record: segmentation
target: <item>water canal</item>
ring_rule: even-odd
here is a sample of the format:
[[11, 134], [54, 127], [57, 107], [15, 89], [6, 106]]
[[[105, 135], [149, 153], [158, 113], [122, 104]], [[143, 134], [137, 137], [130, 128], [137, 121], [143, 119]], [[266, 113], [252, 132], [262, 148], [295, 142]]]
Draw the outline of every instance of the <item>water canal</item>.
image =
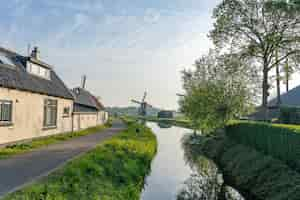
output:
[[161, 124], [160, 126], [154, 123], [148, 123], [147, 125], [151, 128], [156, 135], [158, 140], [158, 151], [156, 156], [152, 163], [152, 170], [150, 174], [146, 179], [146, 184], [140, 200], [217, 200], [221, 199], [234, 200], [244, 200], [237, 191], [230, 187], [226, 186], [223, 180], [222, 174], [214, 163], [205, 157], [202, 157], [196, 161], [190, 158], [192, 157], [189, 153], [187, 142], [193, 142], [191, 138], [192, 132], [191, 130], [177, 127], [169, 127]]

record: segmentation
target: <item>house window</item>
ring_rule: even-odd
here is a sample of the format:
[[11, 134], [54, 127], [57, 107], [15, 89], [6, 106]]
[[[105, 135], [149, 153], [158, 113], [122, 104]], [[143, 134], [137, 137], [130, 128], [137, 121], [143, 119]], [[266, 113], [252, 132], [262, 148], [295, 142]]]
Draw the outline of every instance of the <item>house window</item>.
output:
[[56, 127], [57, 123], [57, 100], [47, 99], [46, 99], [44, 103], [44, 127]]
[[63, 111], [63, 115], [64, 117], [68, 117], [70, 114], [70, 107], [65, 107]]
[[27, 64], [27, 71], [32, 74], [39, 76], [43, 78], [51, 80], [50, 79], [50, 70], [43, 67], [39, 65], [29, 62]]
[[11, 123], [12, 121], [12, 101], [10, 101], [0, 100], [0, 123]]

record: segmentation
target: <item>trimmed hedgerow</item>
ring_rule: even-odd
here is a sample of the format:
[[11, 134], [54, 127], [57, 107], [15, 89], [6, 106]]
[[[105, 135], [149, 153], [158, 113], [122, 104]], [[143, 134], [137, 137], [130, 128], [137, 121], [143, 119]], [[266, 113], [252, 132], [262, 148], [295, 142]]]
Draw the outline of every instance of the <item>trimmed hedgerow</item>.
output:
[[194, 157], [205, 155], [207, 157], [215, 161], [218, 165], [223, 173], [226, 183], [232, 186], [240, 191], [246, 199], [257, 200], [300, 200], [300, 174], [281, 161], [272, 157], [259, 152], [252, 148], [237, 143], [227, 136], [219, 135], [212, 137], [198, 136], [197, 141], [199, 142], [188, 142], [189, 147]]
[[279, 159], [283, 161], [291, 167], [296, 170], [300, 170], [300, 125], [294, 125], [272, 124], [267, 123], [244, 121], [237, 121], [229, 124], [226, 128], [226, 134], [237, 142], [248, 146], [254, 148], [259, 151], [265, 154], [270, 155], [275, 158]]

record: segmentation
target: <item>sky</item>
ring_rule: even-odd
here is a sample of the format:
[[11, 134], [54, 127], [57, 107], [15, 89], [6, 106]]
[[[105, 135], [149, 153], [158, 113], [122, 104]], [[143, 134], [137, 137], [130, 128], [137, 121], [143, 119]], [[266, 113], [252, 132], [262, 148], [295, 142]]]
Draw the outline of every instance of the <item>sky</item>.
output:
[[50, 64], [64, 81], [69, 88], [75, 87], [80, 85], [82, 75], [87, 75], [87, 88], [102, 99], [103, 103], [107, 106], [124, 106], [133, 105], [129, 100], [142, 98], [144, 91], [148, 92], [147, 101], [154, 106], [167, 109], [177, 109], [178, 99], [176, 95], [182, 90], [181, 71], [191, 66], [197, 58], [206, 53], [212, 45], [207, 36], [212, 27], [213, 21], [211, 17], [213, 9], [221, 0], [118, 0], [10, 0], [0, 6], [0, 46], [16, 51], [23, 54], [27, 54], [28, 44], [39, 47], [42, 60]]

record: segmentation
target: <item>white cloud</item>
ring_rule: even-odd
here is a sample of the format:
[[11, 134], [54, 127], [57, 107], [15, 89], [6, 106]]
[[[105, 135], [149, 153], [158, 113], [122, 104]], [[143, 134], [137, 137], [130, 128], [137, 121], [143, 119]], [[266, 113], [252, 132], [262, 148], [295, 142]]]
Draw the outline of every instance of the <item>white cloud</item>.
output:
[[[54, 66], [60, 75], [70, 87], [77, 86], [80, 82], [81, 75], [85, 73], [88, 77], [88, 87], [101, 97], [109, 105], [127, 105], [131, 97], [140, 96], [145, 90], [149, 90], [149, 96], [154, 105], [162, 107], [173, 108], [177, 106], [176, 92], [181, 89], [180, 72], [183, 68], [189, 66], [203, 53], [209, 48], [210, 44], [206, 36], [211, 23], [210, 12], [199, 12], [199, 8], [180, 8], [176, 9], [147, 7], [135, 9], [133, 3], [125, 7], [112, 4], [110, 8], [101, 1], [81, 1], [60, 0], [42, 1], [46, 6], [45, 10], [37, 12], [27, 12], [31, 5], [29, 1], [19, 1], [24, 4], [18, 12], [20, 17], [26, 11], [26, 19], [15, 17], [12, 22], [9, 35], [5, 36], [7, 29], [0, 24], [0, 39], [8, 46], [12, 46], [23, 53], [27, 43], [32, 41], [41, 48], [42, 58]], [[24, 30], [20, 24], [24, 24]]]
[[94, 13], [95, 12], [101, 12], [104, 8], [104, 7], [101, 0], [93, 0], [95, 1], [87, 0], [49, 0], [44, 0], [43, 2], [47, 4], [48, 6], [53, 7], [75, 11], [82, 12]]

